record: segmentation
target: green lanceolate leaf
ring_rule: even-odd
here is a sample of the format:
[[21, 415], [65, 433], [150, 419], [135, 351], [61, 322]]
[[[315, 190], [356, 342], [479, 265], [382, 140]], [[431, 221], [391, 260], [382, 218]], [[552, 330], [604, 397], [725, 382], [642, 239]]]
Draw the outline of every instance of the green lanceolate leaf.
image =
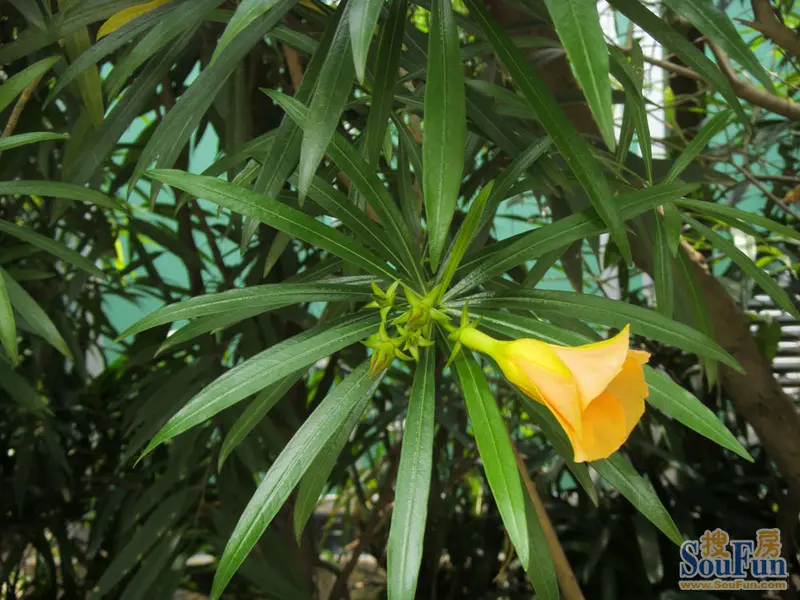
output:
[[578, 82], [582, 89], [592, 113], [607, 147], [613, 152], [615, 148], [614, 128], [609, 77], [609, 58], [596, 4], [593, 0], [545, 0], [549, 12], [560, 40], [565, 50]]
[[19, 360], [16, 325], [10, 298], [7, 291], [4, 278], [4, 271], [0, 267], [0, 342], [11, 360], [12, 364], [17, 364]]
[[535, 161], [544, 155], [552, 145], [550, 138], [544, 137], [533, 142], [522, 152], [516, 155], [510, 165], [505, 168], [494, 184], [484, 212], [480, 219], [478, 230], [482, 230], [492, 219], [501, 202], [505, 200], [510, 189], [519, 180]]
[[[71, 163], [65, 171], [65, 178], [79, 184], [90, 180], [113, 150], [119, 139], [141, 113], [154, 92], [156, 87], [164, 78], [189, 46], [196, 29], [191, 28], [166, 48], [152, 56], [143, 70], [129, 86], [123, 96], [115, 103], [102, 123], [90, 133], [80, 148], [80, 159]], [[117, 72], [117, 66], [111, 74]]]
[[547, 290], [520, 290], [495, 296], [470, 299], [469, 305], [479, 307], [530, 310], [543, 315], [553, 314], [576, 317], [582, 320], [620, 328], [630, 324], [633, 332], [678, 347], [687, 351], [718, 360], [741, 372], [742, 368], [736, 360], [710, 338], [696, 330], [681, 323], [671, 320], [656, 312], [642, 307], [587, 294]]
[[783, 309], [796, 317], [800, 319], [800, 312], [784, 289], [766, 272], [761, 268], [730, 241], [709, 228], [686, 215], [681, 215], [684, 221], [704, 237], [716, 248], [724, 253], [750, 277]]
[[35, 300], [5, 271], [0, 271], [0, 275], [3, 279], [7, 295], [13, 308], [36, 333], [67, 358], [72, 359], [72, 355], [65, 341], [51, 320]]
[[33, 132], [15, 135], [4, 138], [0, 138], [0, 152], [6, 150], [29, 144], [47, 141], [61, 140], [68, 139], [69, 135], [65, 133], [41, 132]]
[[[412, 238], [400, 212], [385, 186], [353, 147], [340, 134], [335, 134], [328, 150], [330, 157], [351, 181], [378, 216], [381, 224], [388, 233], [388, 239], [404, 259], [400, 266], [415, 278], [419, 284], [424, 280], [420, 268], [420, 259], [412, 244]], [[307, 113], [304, 106], [293, 98], [277, 92], [264, 90], [272, 98], [298, 123], [305, 126]]]
[[55, 181], [37, 180], [24, 181], [20, 180], [0, 182], [0, 195], [33, 195], [47, 197], [53, 197], [85, 202], [106, 208], [119, 210], [123, 207], [119, 201], [100, 192], [83, 186]]
[[[371, 104], [364, 136], [363, 155], [368, 165], [377, 166], [382, 145], [389, 138], [387, 126], [394, 99], [394, 90], [398, 73], [398, 63], [401, 53], [408, 4], [408, 0], [392, 0], [388, 18], [381, 28], [376, 61]], [[353, 37], [352, 30], [354, 20], [351, 14], [351, 36], [354, 52], [357, 43]], [[375, 3], [375, 0], [367, 0], [368, 3]], [[358, 77], [363, 80], [363, 73]], [[382, 0], [378, 4], [383, 5]]]
[[648, 403], [689, 428], [749, 461], [753, 462], [752, 458], [742, 445], [712, 411], [692, 394], [663, 374], [650, 367], [645, 366], [645, 374], [650, 390], [650, 394], [646, 399]]
[[591, 465], [603, 479], [615, 488], [630, 501], [637, 510], [657, 527], [671, 540], [678, 545], [683, 542], [683, 538], [671, 517], [661, 502], [650, 484], [639, 475], [627, 459], [619, 453], [615, 453], [611, 457], [598, 461], [592, 462]]
[[735, 228], [741, 222], [760, 227], [779, 235], [795, 240], [800, 242], [800, 231], [784, 225], [764, 216], [723, 204], [687, 199], [679, 199], [674, 202], [679, 206], [693, 211], [714, 217]]
[[630, 113], [632, 125], [638, 136], [638, 145], [641, 151], [648, 183], [652, 183], [653, 179], [652, 152], [652, 144], [644, 98], [633, 66], [618, 49], [611, 47], [610, 51], [611, 59], [611, 73], [623, 87], [626, 95], [625, 110]]
[[531, 269], [526, 275], [522, 283], [522, 287], [532, 289], [536, 287], [539, 283], [567, 250], [566, 246], [547, 253], [539, 257]]
[[[605, 231], [605, 225], [594, 209], [588, 209], [516, 237], [493, 245], [485, 250], [466, 257], [456, 275], [457, 282], [445, 296], [447, 300], [502, 273], [515, 266], [581, 239]], [[616, 197], [615, 201], [619, 207], [620, 213], [625, 220], [631, 219], [665, 202], [689, 193], [698, 186], [676, 184], [672, 183], [643, 189]]]
[[428, 500], [433, 463], [432, 459], [435, 421], [435, 347], [423, 351], [415, 373], [405, 423], [400, 462], [397, 476], [394, 509], [392, 516], [387, 549], [387, 583], [389, 600], [413, 600], [416, 591], [426, 525]]
[[216, 45], [212, 59], [212, 64], [231, 43], [235, 39], [247, 29], [252, 24], [259, 19], [263, 18], [266, 13], [273, 9], [279, 4], [279, 0], [243, 0], [237, 8]]
[[[676, 304], [681, 305], [685, 312], [681, 319], [691, 324], [698, 330], [709, 337], [713, 337], [715, 333], [705, 295], [694, 269], [695, 266], [686, 252], [680, 251], [676, 254], [677, 275], [676, 282]], [[701, 361], [706, 371], [709, 389], [717, 379], [718, 365], [714, 360], [705, 359]]]
[[233, 451], [258, 424], [267, 414], [285, 395], [304, 373], [304, 368], [282, 379], [273, 385], [257, 394], [251, 403], [235, 422], [227, 433], [220, 450], [218, 461], [218, 470], [222, 470], [223, 464]]
[[669, 245], [665, 223], [661, 215], [657, 213], [654, 217], [653, 222], [654, 233], [653, 240], [653, 277], [656, 296], [657, 310], [667, 318], [671, 319], [673, 315], [674, 299], [674, 283], [672, 254]]
[[293, 519], [295, 537], [299, 544], [304, 529], [315, 508], [329, 478], [336, 465], [338, 459], [360, 419], [363, 411], [353, 411], [344, 422], [327, 444], [323, 447], [301, 479], [298, 489], [294, 510]]
[[[133, 189], [137, 180], [154, 161], [158, 167], [172, 167], [192, 132], [200, 121], [240, 61], [288, 11], [297, 0], [278, 0], [277, 5], [247, 26], [228, 46], [215, 61], [200, 73], [187, 90], [177, 101], [158, 126], [139, 157], [129, 189]], [[155, 199], [159, 186], [153, 185], [151, 191], [151, 198]]]
[[350, 52], [348, 21], [352, 11], [346, 10], [345, 16], [339, 23], [310, 101], [303, 128], [303, 134], [298, 174], [298, 189], [300, 199], [305, 198], [312, 179], [335, 133], [340, 117], [351, 91], [355, 74], [355, 69]]
[[163, 355], [167, 350], [180, 345], [206, 333], [220, 331], [264, 312], [261, 307], [237, 310], [196, 318], [176, 331], [172, 332], [157, 349], [155, 356]]
[[[127, 23], [110, 34], [102, 38], [79, 54], [59, 77], [48, 95], [45, 104], [52, 102], [71, 83], [77, 79], [79, 87], [81, 84], [81, 79], [86, 77], [86, 73], [95, 73], [94, 77], [99, 77], [95, 70], [86, 70], [93, 67], [105, 57], [153, 27], [157, 23], [164, 19], [168, 19], [171, 13], [176, 11], [176, 5], [171, 3], [165, 6], [158, 7]], [[185, 8], [181, 8], [181, 12], [185, 12]], [[102, 110], [102, 100], [99, 106]]]
[[215, 178], [191, 174], [182, 171], [157, 169], [149, 172], [153, 178], [218, 204], [235, 212], [261, 221], [281, 231], [331, 252], [356, 266], [385, 279], [392, 281], [398, 277], [388, 268], [384, 261], [353, 240], [305, 213], [279, 202], [224, 181]]
[[687, 168], [706, 147], [716, 135], [720, 133], [727, 126], [731, 119], [733, 112], [726, 110], [715, 115], [706, 123], [703, 126], [697, 134], [689, 143], [674, 162], [667, 175], [663, 178], [662, 182], [666, 183], [675, 180], [683, 170]]
[[459, 230], [437, 278], [443, 292], [447, 289], [458, 266], [477, 233], [481, 218], [485, 211], [493, 186], [493, 181], [485, 185], [471, 204], [466, 217]]
[[366, 64], [370, 45], [375, 27], [378, 21], [384, 0], [353, 0], [350, 2], [349, 15], [350, 36], [352, 48], [352, 56], [355, 69], [359, 82], [363, 85], [364, 81]]
[[331, 282], [305, 284], [270, 284], [255, 286], [196, 297], [160, 308], [139, 320], [119, 335], [120, 339], [160, 325], [177, 321], [241, 310], [260, 309], [264, 312], [287, 305], [307, 302], [344, 301], [354, 301], [370, 299], [370, 291], [368, 286], [342, 285]]
[[747, 123], [747, 117], [730, 83], [717, 66], [680, 33], [670, 26], [661, 18], [649, 10], [637, 0], [609, 0], [610, 5], [643, 29], [667, 49], [676, 54], [686, 65], [697, 73], [725, 98], [728, 103], [736, 112], [742, 122]]
[[381, 377], [373, 378], [369, 376], [369, 362], [365, 361], [330, 393], [303, 424], [272, 465], [242, 514], [226, 546], [215, 575], [211, 596], [212, 600], [218, 600], [228, 583], [314, 460], [354, 413], [361, 415], [380, 382]]
[[136, 532], [127, 544], [114, 554], [111, 564], [107, 567], [94, 590], [95, 597], [102, 597], [121, 581], [129, 571], [141, 562], [141, 558], [155, 543], [159, 538], [161, 533], [175, 524], [183, 514], [182, 510], [188, 501], [189, 495], [187, 490], [181, 490], [161, 503]]
[[446, 244], [449, 227], [455, 210], [463, 173], [463, 160], [466, 136], [466, 113], [464, 91], [464, 83], [456, 23], [449, 0], [432, 0], [431, 10], [430, 31], [428, 39], [428, 66], [425, 90], [425, 135], [423, 139], [423, 192], [429, 235], [429, 251], [432, 268], [437, 269]]
[[504, 31], [494, 23], [482, 3], [476, 0], [465, 0], [465, 4], [500, 59], [517, 84], [540, 122], [551, 138], [569, 167], [586, 192], [592, 204], [608, 227], [612, 238], [617, 244], [623, 256], [629, 263], [632, 259], [626, 231], [617, 204], [603, 175], [598, 162], [593, 156], [587, 143], [579, 135], [543, 81], [534, 71]]
[[[368, 244], [378, 252], [380, 256], [394, 264], [403, 264], [403, 260], [398, 254], [394, 247], [386, 238], [385, 230], [369, 218], [362, 208], [352, 201], [344, 194], [320, 178], [315, 176], [312, 181], [308, 192], [312, 200], [330, 215], [338, 219], [355, 234], [357, 238]], [[295, 183], [294, 175], [289, 181]]]
[[716, 7], [711, 0], [665, 0], [665, 4], [686, 19], [704, 34], [709, 40], [717, 45], [741, 65], [763, 85], [770, 91], [774, 93], [775, 89], [771, 78], [748, 45], [737, 32], [733, 23], [727, 15]]
[[320, 325], [275, 345], [245, 361], [218, 378], [198, 394], [166, 423], [145, 449], [143, 455], [147, 454], [158, 445], [203, 422], [228, 407], [259, 391], [296, 371], [309, 366], [318, 360], [367, 337], [376, 330], [380, 317], [374, 313], [362, 313]]
[[[277, 129], [273, 143], [265, 158], [253, 190], [271, 198], [276, 197], [297, 165], [299, 158], [303, 130], [290, 116], [286, 115]], [[300, 84], [293, 99], [304, 108], [313, 91], [335, 35], [339, 28], [339, 23], [347, 5], [341, 2], [339, 6], [328, 18], [326, 30], [307, 66]], [[258, 220], [245, 220], [240, 248], [243, 253], [258, 225]], [[284, 234], [273, 243], [276, 252], [289, 244]]]
[[559, 600], [560, 596], [556, 573], [546, 538], [538, 517], [533, 501], [529, 493], [525, 493], [525, 513], [529, 535], [529, 541], [531, 553], [528, 563], [523, 565], [536, 592], [536, 597], [542, 600]]
[[463, 351], [458, 354], [454, 362], [455, 369], [464, 396], [474, 435], [489, 484], [506, 529], [523, 565], [527, 565], [530, 556], [529, 535], [525, 514], [524, 491], [517, 468], [515, 457], [509, 441], [507, 430], [494, 397], [479, 364], [469, 352]]
[[663, 213], [663, 220], [668, 246], [673, 257], [677, 256], [677, 253], [680, 246], [682, 227], [682, 223], [680, 213], [677, 208], [675, 202], [668, 202], [661, 206]]
[[38, 414], [47, 413], [51, 412], [46, 403], [41, 396], [30, 384], [27, 380], [16, 372], [4, 361], [0, 359], [0, 388], [4, 389], [14, 401], [16, 401], [22, 408]]
[[62, 58], [58, 56], [48, 57], [33, 64], [10, 78], [0, 86], [0, 112], [4, 111], [15, 99], [22, 91], [52, 68]]
[[220, 4], [220, 0], [189, 0], [183, 2], [177, 10], [173, 10], [165, 14], [157, 15], [157, 23], [123, 56], [116, 63], [113, 70], [104, 81], [104, 87], [109, 98], [115, 98], [126, 84], [133, 73], [143, 64], [158, 54], [178, 36], [182, 37], [193, 30], [208, 12]]

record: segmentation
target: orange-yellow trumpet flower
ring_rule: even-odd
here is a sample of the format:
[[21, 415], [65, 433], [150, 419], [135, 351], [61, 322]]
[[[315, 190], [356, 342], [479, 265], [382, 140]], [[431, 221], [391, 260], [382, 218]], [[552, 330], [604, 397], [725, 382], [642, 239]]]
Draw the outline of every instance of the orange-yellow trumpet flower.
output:
[[573, 448], [575, 462], [593, 461], [608, 457], [624, 443], [644, 412], [644, 400], [649, 394], [642, 367], [649, 359], [648, 352], [629, 349], [629, 330], [627, 326], [617, 335], [604, 341], [576, 347], [563, 347], [531, 339], [508, 341], [497, 340], [469, 326], [456, 331], [453, 337], [464, 346], [491, 356], [501, 368], [506, 378], [533, 399], [545, 405], [555, 416], [567, 434]]

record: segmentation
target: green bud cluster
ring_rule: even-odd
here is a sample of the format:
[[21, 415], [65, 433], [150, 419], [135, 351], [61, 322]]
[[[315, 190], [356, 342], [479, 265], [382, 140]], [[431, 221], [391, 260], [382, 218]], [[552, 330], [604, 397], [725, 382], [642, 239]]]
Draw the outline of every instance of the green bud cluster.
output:
[[[380, 309], [381, 321], [378, 332], [372, 335], [363, 342], [368, 347], [374, 350], [371, 360], [370, 375], [375, 375], [389, 366], [395, 357], [405, 361], [417, 361], [419, 357], [419, 349], [433, 344], [431, 338], [434, 322], [438, 322], [448, 329], [452, 329], [447, 322], [451, 319], [436, 306], [439, 300], [441, 291], [438, 287], [423, 295], [398, 282], [394, 282], [384, 291], [376, 283], [372, 282], [373, 300], [366, 307]], [[407, 305], [406, 310], [390, 320], [390, 316], [395, 307], [396, 291], [402, 285]]]

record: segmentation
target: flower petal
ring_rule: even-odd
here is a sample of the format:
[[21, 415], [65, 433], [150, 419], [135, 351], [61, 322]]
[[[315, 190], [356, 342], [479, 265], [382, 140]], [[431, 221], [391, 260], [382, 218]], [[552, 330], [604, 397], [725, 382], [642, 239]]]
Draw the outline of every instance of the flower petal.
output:
[[576, 462], [591, 461], [606, 458], [621, 447], [643, 415], [645, 407], [644, 400], [650, 393], [647, 385], [642, 367], [642, 361], [646, 361], [649, 356], [646, 352], [631, 351], [620, 372], [610, 383], [604, 392], [594, 399], [583, 413], [583, 430], [581, 435], [572, 435], [566, 430], [574, 447]]
[[625, 363], [621, 372], [609, 385], [605, 392], [615, 397], [621, 405], [625, 416], [626, 438], [640, 419], [644, 411], [644, 400], [649, 394], [649, 390], [640, 361], [643, 355], [650, 356], [643, 352], [632, 351]]
[[508, 343], [503, 349], [503, 359], [498, 361], [507, 378], [533, 398], [545, 404], [573, 429], [579, 432], [582, 427], [580, 393], [575, 379], [570, 371], [553, 352], [550, 346], [541, 342], [523, 339]]
[[600, 395], [614, 378], [621, 370], [629, 353], [629, 329], [627, 325], [620, 333], [609, 339], [599, 342], [575, 347], [549, 346], [553, 351], [570, 370], [574, 375], [581, 397], [582, 408], [586, 409], [595, 398]]
[[619, 449], [627, 438], [630, 431], [626, 428], [626, 417], [622, 404], [611, 394], [604, 393], [596, 397], [583, 414], [583, 431], [573, 442], [576, 462], [594, 461], [606, 458]]

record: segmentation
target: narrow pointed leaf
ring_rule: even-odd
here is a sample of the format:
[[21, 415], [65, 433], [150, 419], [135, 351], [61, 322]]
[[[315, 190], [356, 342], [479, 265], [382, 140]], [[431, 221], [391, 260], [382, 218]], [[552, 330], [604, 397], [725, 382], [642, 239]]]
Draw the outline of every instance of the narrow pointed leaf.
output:
[[632, 65], [622, 53], [616, 48], [610, 48], [611, 60], [611, 73], [623, 87], [626, 95], [625, 110], [630, 113], [632, 125], [638, 136], [638, 145], [643, 158], [648, 184], [653, 182], [653, 169], [652, 144], [644, 97]]
[[352, 89], [355, 72], [350, 50], [348, 19], [353, 11], [346, 11], [345, 17], [340, 21], [321, 71], [309, 105], [304, 126], [298, 174], [298, 189], [301, 200], [305, 198], [314, 175], [334, 135], [343, 110]]
[[4, 274], [4, 270], [0, 268], [0, 342], [11, 360], [12, 364], [17, 364], [19, 360], [16, 325], [10, 298], [5, 283]]
[[533, 70], [520, 51], [513, 43], [505, 32], [494, 23], [482, 3], [477, 0], [464, 0], [471, 16], [477, 23], [530, 105], [537, 118], [551, 138], [570, 169], [581, 184], [594, 207], [608, 227], [612, 238], [617, 244], [624, 258], [630, 263], [632, 259], [626, 231], [619, 210], [604, 176], [587, 143], [579, 135], [543, 81]]
[[4, 111], [16, 98], [20, 93], [39, 77], [41, 77], [51, 69], [61, 59], [60, 55], [43, 59], [31, 65], [24, 70], [16, 74], [10, 78], [0, 86], [0, 112]]
[[347, 418], [331, 439], [322, 449], [310, 465], [300, 481], [294, 508], [293, 521], [295, 537], [299, 544], [304, 529], [313, 512], [339, 457], [346, 445], [353, 431], [362, 416], [361, 412], [353, 411]]
[[669, 245], [664, 220], [660, 214], [655, 214], [653, 221], [653, 276], [656, 298], [657, 311], [669, 319], [673, 317], [674, 296], [674, 284], [672, 254]]
[[[420, 268], [420, 259], [412, 244], [412, 238], [400, 212], [385, 186], [352, 145], [337, 133], [334, 137], [328, 152], [332, 159], [350, 180], [378, 216], [381, 224], [388, 232], [388, 240], [403, 258], [401, 266], [419, 282], [423, 279]], [[266, 91], [295, 121], [305, 127], [307, 112], [304, 106], [293, 98], [275, 91]]]
[[737, 227], [737, 222], [744, 222], [756, 226], [761, 227], [778, 235], [784, 236], [793, 240], [800, 241], [800, 231], [758, 214], [723, 204], [687, 199], [676, 199], [675, 204], [698, 213], [710, 215], [733, 227]]
[[570, 63], [607, 147], [613, 152], [615, 148], [614, 127], [609, 76], [609, 58], [595, 0], [544, 0], [547, 8]]
[[609, 4], [633, 22], [638, 25], [668, 50], [675, 53], [686, 65], [697, 73], [725, 98], [728, 103], [736, 112], [741, 122], [747, 123], [748, 119], [729, 81], [716, 65], [702, 53], [684, 36], [669, 25], [661, 18], [644, 6], [637, 0], [608, 0]]
[[240, 34], [249, 26], [258, 19], [262, 18], [266, 13], [274, 8], [279, 4], [279, 0], [243, 0], [239, 5], [228, 23], [222, 35], [216, 45], [211, 61], [213, 63], [231, 43]]
[[23, 408], [37, 414], [51, 413], [46, 403], [39, 393], [30, 385], [27, 380], [16, 372], [4, 361], [0, 359], [0, 388], [5, 390], [11, 398]]
[[463, 172], [463, 160], [466, 138], [466, 112], [464, 92], [464, 82], [456, 24], [450, 0], [432, 0], [431, 10], [430, 31], [428, 38], [428, 66], [425, 93], [425, 134], [423, 140], [423, 194], [428, 225], [430, 257], [433, 269], [437, 269], [446, 244], [447, 236], [459, 193]]
[[374, 379], [369, 376], [369, 364], [366, 360], [332, 391], [313, 412], [289, 442], [267, 472], [241, 516], [226, 546], [216, 572], [211, 594], [212, 600], [218, 600], [230, 580], [246, 558], [310, 465], [354, 413], [361, 415], [380, 382], [380, 377]]
[[309, 366], [318, 360], [367, 337], [376, 330], [380, 317], [373, 313], [362, 313], [318, 326], [270, 347], [230, 370], [206, 387], [170, 419], [149, 444], [142, 454], [145, 455], [162, 443], [205, 421], [226, 408], [259, 391], [298, 370]]
[[517, 468], [515, 457], [509, 441], [507, 429], [481, 367], [469, 352], [463, 351], [457, 355], [454, 363], [461, 389], [464, 396], [473, 432], [488, 481], [506, 529], [523, 565], [527, 565], [530, 556], [529, 535], [525, 513], [524, 491]]
[[[377, 166], [382, 145], [385, 139], [391, 141], [387, 127], [394, 98], [394, 90], [398, 74], [398, 62], [401, 55], [404, 29], [407, 18], [408, 0], [392, 0], [388, 18], [380, 30], [380, 34], [374, 74], [373, 91], [364, 137], [363, 154], [368, 165]], [[354, 52], [357, 43], [352, 36], [353, 17], [351, 14], [351, 36]], [[377, 0], [361, 0], [373, 4]], [[379, 0], [377, 4], [382, 5], [384, 0]], [[358, 77], [363, 80], [363, 73]]]
[[775, 89], [771, 78], [758, 59], [736, 30], [735, 26], [726, 13], [716, 7], [711, 0], [664, 0], [665, 4], [686, 19], [705, 35], [709, 40], [717, 45], [741, 65], [752, 75], [769, 91], [775, 93]]
[[119, 201], [96, 190], [78, 185], [56, 181], [37, 180], [0, 181], [0, 195], [32, 195], [65, 199], [85, 202], [106, 208], [119, 210], [123, 207]]
[[395, 274], [390, 271], [384, 261], [352, 239], [345, 236], [333, 228], [302, 212], [277, 201], [216, 178], [191, 174], [182, 171], [157, 169], [148, 172], [153, 178], [218, 204], [235, 212], [261, 221], [292, 236], [324, 249], [365, 270], [390, 281], [396, 279]]
[[[508, 240], [497, 243], [485, 250], [466, 257], [456, 275], [457, 282], [447, 294], [445, 298], [450, 298], [505, 272], [509, 269], [546, 253], [563, 247], [577, 240], [604, 232], [607, 228], [594, 209], [587, 209], [563, 219]], [[625, 220], [631, 219], [669, 200], [673, 200], [696, 189], [696, 185], [680, 185], [672, 183], [647, 188], [619, 196], [614, 199], [619, 208], [620, 213]]]
[[442, 286], [443, 291], [447, 289], [458, 266], [477, 233], [481, 218], [484, 214], [494, 183], [491, 181], [481, 189], [481, 190], [470, 206], [469, 210], [446, 257], [438, 278], [438, 284]]
[[[172, 167], [193, 131], [241, 60], [257, 43], [261, 42], [265, 34], [277, 24], [294, 4], [297, 0], [278, 0], [278, 4], [273, 8], [246, 27], [228, 46], [213, 64], [204, 69], [180, 97], [158, 126], [143, 150], [137, 162], [130, 188], [133, 189], [135, 183], [152, 163], [161, 168], [168, 168]], [[151, 190], [152, 198], [157, 194], [159, 186], [154, 184]]]
[[389, 600], [413, 600], [416, 591], [426, 527], [428, 499], [433, 465], [433, 453], [435, 405], [435, 349], [432, 347], [423, 351], [415, 373], [405, 423], [400, 462], [396, 484], [395, 502], [392, 516], [387, 549], [387, 583]]
[[33, 132], [15, 135], [4, 138], [0, 138], [0, 151], [6, 150], [29, 144], [46, 141], [61, 140], [68, 139], [69, 135], [65, 133], [41, 132]]
[[741, 268], [743, 272], [754, 280], [781, 308], [800, 319], [800, 313], [792, 300], [783, 288], [765, 271], [740, 250], [735, 244], [699, 222], [686, 215], [681, 215], [684, 221], [704, 237], [716, 248], [721, 251], [736, 264]]
[[273, 385], [257, 394], [251, 403], [234, 423], [226, 435], [219, 453], [218, 464], [218, 470], [221, 470], [227, 458], [239, 444], [259, 423], [267, 414], [286, 394], [293, 385], [301, 378], [305, 370], [299, 370], [277, 382]]
[[[297, 165], [299, 160], [302, 136], [302, 129], [298, 123], [288, 115], [285, 115], [276, 131], [274, 140], [264, 160], [253, 190], [270, 198], [276, 197]], [[304, 108], [313, 91], [347, 4], [341, 3], [328, 19], [327, 26], [318, 46], [306, 68], [299, 87], [295, 93], [294, 100]], [[240, 248], [243, 252], [257, 228], [258, 220], [246, 219], [243, 231]], [[273, 244], [276, 252], [288, 245], [288, 240], [277, 239]]]
[[349, 20], [353, 60], [356, 74], [360, 83], [364, 83], [366, 64], [370, 45], [373, 35], [383, 4], [383, 0], [351, 0]]
[[689, 428], [749, 461], [753, 463], [753, 458], [731, 432], [717, 417], [714, 413], [692, 394], [663, 374], [650, 367], [645, 367], [645, 374], [650, 390], [650, 394], [647, 398], [647, 403], [653, 406]]
[[619, 491], [637, 510], [657, 527], [671, 540], [678, 545], [683, 542], [683, 538], [668, 512], [661, 502], [650, 484], [639, 475], [627, 459], [618, 452], [607, 459], [592, 462], [591, 465], [603, 479]]
[[733, 112], [726, 110], [715, 115], [706, 123], [703, 126], [697, 134], [689, 143], [674, 162], [667, 175], [663, 178], [662, 182], [666, 183], [675, 180], [683, 170], [687, 168], [706, 147], [716, 135], [720, 133], [727, 126], [731, 119]]
[[555, 569], [546, 538], [531, 497], [526, 488], [525, 499], [525, 515], [529, 534], [530, 556], [528, 563], [523, 565], [536, 593], [536, 598], [543, 600], [559, 600], [560, 596], [558, 582]]
[[346, 300], [356, 301], [370, 299], [369, 287], [341, 285], [334, 283], [323, 282], [308, 284], [269, 284], [199, 296], [160, 308], [139, 320], [120, 334], [120, 339], [166, 323], [246, 309], [261, 309], [265, 311], [283, 306], [307, 302]]
[[65, 341], [49, 317], [34, 299], [5, 271], [0, 271], [0, 275], [3, 279], [7, 295], [13, 308], [37, 334], [67, 358], [72, 360], [72, 355]]

